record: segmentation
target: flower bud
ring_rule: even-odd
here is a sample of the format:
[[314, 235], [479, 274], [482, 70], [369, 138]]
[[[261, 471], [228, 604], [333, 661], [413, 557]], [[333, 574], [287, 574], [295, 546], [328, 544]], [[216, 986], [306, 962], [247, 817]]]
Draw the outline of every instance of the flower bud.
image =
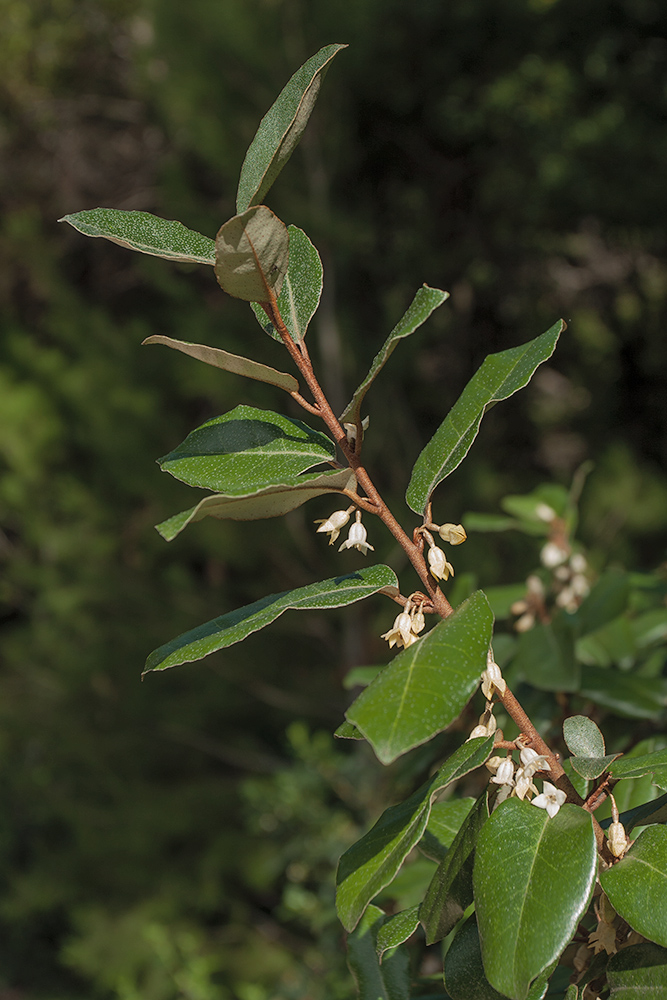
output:
[[467, 537], [465, 530], [461, 524], [445, 523], [438, 530], [439, 535], [442, 540], [453, 545], [458, 545], [464, 542]]

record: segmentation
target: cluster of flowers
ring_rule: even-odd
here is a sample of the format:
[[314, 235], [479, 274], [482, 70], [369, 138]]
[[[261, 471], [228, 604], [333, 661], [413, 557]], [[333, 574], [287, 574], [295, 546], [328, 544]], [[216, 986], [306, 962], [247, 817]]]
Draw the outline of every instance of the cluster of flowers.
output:
[[407, 648], [416, 641], [425, 626], [425, 621], [423, 613], [423, 602], [416, 603], [412, 598], [408, 598], [403, 610], [396, 618], [391, 629], [380, 637], [386, 640], [391, 648], [395, 645], [399, 648]]
[[[342, 528], [349, 522], [351, 513], [355, 510], [354, 505], [344, 510], [339, 510], [332, 513], [328, 519], [320, 519], [313, 522], [320, 525], [316, 531], [330, 534], [329, 545], [334, 544], [340, 534]], [[361, 522], [361, 511], [357, 510], [355, 520], [350, 527], [347, 539], [340, 545], [339, 550], [355, 548], [366, 555], [369, 550], [374, 551], [374, 547], [367, 542], [367, 530]]]

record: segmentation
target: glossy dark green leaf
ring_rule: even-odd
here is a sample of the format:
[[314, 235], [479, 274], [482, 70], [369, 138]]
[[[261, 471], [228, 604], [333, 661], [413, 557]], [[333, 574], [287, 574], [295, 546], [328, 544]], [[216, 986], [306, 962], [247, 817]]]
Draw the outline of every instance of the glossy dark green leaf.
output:
[[667, 683], [664, 678], [649, 679], [627, 672], [611, 668], [604, 668], [586, 664], [582, 668], [581, 695], [612, 711], [621, 717], [654, 719], [667, 707]]
[[[323, 287], [323, 269], [319, 254], [305, 233], [296, 226], [290, 225], [288, 229], [289, 241], [289, 259], [288, 268], [277, 301], [278, 309], [289, 332], [295, 342], [301, 341], [305, 335], [310, 322], [319, 304]], [[252, 302], [251, 307], [264, 331], [277, 340], [283, 342], [280, 336], [260, 305]]]
[[667, 749], [663, 749], [651, 753], [639, 756], [629, 756], [618, 759], [611, 765], [610, 770], [613, 777], [620, 779], [624, 778], [631, 779], [650, 774], [657, 778], [657, 784], [664, 780], [667, 773]]
[[580, 918], [587, 908], [594, 885], [597, 867], [596, 843], [590, 814], [579, 807], [566, 803], [552, 819], [545, 810], [516, 799], [509, 799], [499, 806], [484, 825], [477, 840], [473, 877], [474, 896], [486, 975], [492, 985], [513, 1000], [525, 1000], [532, 981], [555, 961], [573, 936]]
[[664, 1000], [667, 996], [667, 950], [651, 943], [644, 943], [624, 948], [610, 959], [607, 969], [607, 980], [611, 989], [610, 1000]]
[[576, 622], [579, 635], [584, 636], [606, 625], [624, 612], [627, 606], [630, 591], [627, 574], [617, 571], [609, 571], [600, 577], [587, 596], [576, 613]]
[[410, 981], [409, 960], [407, 951], [399, 946], [394, 953], [388, 956], [380, 963], [377, 952], [377, 937], [388, 917], [376, 906], [370, 906], [354, 932], [349, 935], [347, 943], [348, 949], [348, 963], [357, 986], [359, 1000], [410, 1000]]
[[232, 520], [256, 520], [277, 517], [297, 508], [315, 497], [355, 489], [356, 479], [350, 469], [328, 471], [321, 474], [315, 473], [302, 475], [285, 484], [265, 488], [245, 496], [230, 496], [223, 494], [215, 494], [206, 497], [193, 507], [177, 514], [156, 525], [156, 529], [166, 541], [171, 541], [186, 527], [207, 517]]
[[400, 653], [391, 662], [360, 695], [346, 713], [346, 717], [364, 734], [383, 763], [388, 763], [445, 729], [458, 717], [477, 686], [486, 663], [493, 622], [492, 615], [484, 594], [479, 590], [460, 606], [453, 615], [442, 621], [425, 636]]
[[629, 836], [634, 827], [658, 823], [667, 823], [667, 794], [663, 794], [662, 796], [643, 803], [621, 814], [619, 818]]
[[445, 937], [460, 919], [473, 900], [472, 872], [473, 868], [473, 854], [478, 836], [489, 815], [488, 794], [485, 789], [461, 826], [450, 848], [439, 865], [423, 900], [420, 911], [420, 919], [425, 929], [427, 943], [431, 944]]
[[445, 956], [444, 971], [445, 987], [452, 1000], [506, 1000], [505, 996], [493, 988], [485, 976], [476, 918], [473, 914], [461, 927], [456, 934]]
[[578, 690], [580, 684], [581, 670], [574, 653], [574, 633], [562, 617], [557, 616], [549, 623], [537, 625], [528, 631], [519, 635], [513, 666], [516, 675], [540, 690], [573, 692]]
[[210, 420], [189, 434], [177, 448], [158, 461], [162, 470], [191, 485], [217, 491], [228, 496], [247, 496], [267, 487], [279, 485], [299, 485], [297, 477], [306, 470], [323, 463], [330, 463], [335, 457], [335, 444], [328, 436], [299, 421], [274, 412], [247, 406], [239, 406], [228, 413]]
[[376, 946], [378, 957], [381, 959], [385, 952], [398, 946], [408, 940], [419, 926], [419, 906], [414, 906], [408, 909], [403, 910], [386, 919], [377, 935]]
[[435, 434], [420, 454], [414, 466], [406, 494], [406, 501], [413, 511], [420, 514], [424, 511], [434, 490], [440, 482], [456, 469], [466, 455], [478, 433], [483, 415], [493, 403], [506, 399], [527, 384], [538, 366], [550, 357], [554, 350], [560, 333], [566, 328], [562, 319], [541, 336], [526, 344], [487, 357], [480, 368], [470, 381]]
[[354, 423], [359, 419], [362, 402], [371, 385], [397, 346], [399, 341], [415, 332], [430, 316], [434, 310], [446, 301], [450, 293], [423, 285], [417, 292], [410, 306], [399, 322], [394, 328], [373, 361], [368, 374], [355, 391], [352, 399], [341, 416], [340, 420]]
[[195, 344], [160, 335], [153, 335], [142, 341], [142, 345], [151, 344], [160, 344], [174, 349], [212, 366], [259, 381], [275, 385], [289, 392], [299, 391], [299, 383], [292, 375], [278, 371], [272, 368], [243, 357], [231, 354], [225, 351], [205, 345]]
[[187, 228], [177, 221], [165, 220], [145, 212], [120, 210], [104, 208], [97, 208], [67, 215], [58, 221], [68, 223], [80, 232], [88, 236], [105, 238], [119, 245], [136, 251], [177, 261], [215, 265], [215, 244], [213, 240]]
[[437, 863], [441, 862], [448, 850], [475, 802], [474, 798], [451, 798], [433, 805], [427, 828], [419, 845], [420, 851]]
[[667, 828], [663, 825], [652, 825], [644, 828], [626, 855], [617, 863], [600, 875], [600, 881], [615, 910], [638, 933], [659, 945], [667, 948]]
[[601, 775], [619, 755], [605, 755], [605, 745], [603, 736], [596, 724], [585, 716], [578, 715], [570, 717], [563, 722], [563, 735], [569, 750], [575, 755], [571, 760], [571, 765], [577, 773], [588, 780], [593, 780]]
[[287, 228], [267, 206], [258, 205], [227, 221], [217, 233], [215, 244], [216, 249], [215, 272], [219, 284], [228, 295], [251, 302], [268, 302], [272, 293], [279, 296], [288, 267], [289, 237]]
[[305, 128], [319, 93], [320, 86], [330, 62], [339, 51], [348, 46], [340, 44], [330, 44], [322, 48], [294, 73], [262, 120], [247, 152], [242, 166], [237, 193], [237, 212], [243, 212], [252, 205], [261, 202], [294, 151]]
[[291, 591], [270, 595], [242, 608], [227, 613], [179, 636], [151, 653], [146, 662], [144, 673], [154, 670], [159, 670], [200, 659], [209, 654], [243, 640], [252, 633], [270, 624], [287, 610], [316, 610], [345, 606], [372, 595], [386, 586], [396, 586], [397, 581], [394, 573], [388, 566], [378, 565], [365, 568], [356, 572], [311, 584]]
[[445, 787], [485, 762], [492, 751], [493, 737], [475, 739], [465, 743], [446, 761], [432, 777], [405, 801], [387, 809], [369, 832], [341, 856], [338, 869], [336, 905], [341, 922], [349, 931], [355, 927], [369, 902], [386, 886], [392, 882], [408, 854], [419, 841], [426, 827], [434, 797]]

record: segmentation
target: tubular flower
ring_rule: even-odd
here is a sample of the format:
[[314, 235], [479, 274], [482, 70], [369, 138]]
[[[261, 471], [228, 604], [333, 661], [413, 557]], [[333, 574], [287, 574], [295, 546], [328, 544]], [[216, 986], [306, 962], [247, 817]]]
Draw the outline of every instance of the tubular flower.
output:
[[506, 757], [501, 762], [495, 774], [490, 780], [491, 783], [513, 786], [515, 784], [514, 777], [514, 764], [511, 757]]
[[518, 798], [522, 800], [528, 795], [538, 795], [538, 788], [533, 783], [531, 774], [526, 774], [524, 767], [519, 767], [516, 772], [516, 780], [514, 793]]
[[339, 551], [352, 548], [356, 548], [366, 556], [368, 550], [374, 551], [374, 547], [366, 542], [367, 534], [366, 530], [361, 521], [361, 511], [357, 510], [355, 522], [351, 526], [347, 538], [339, 548]]
[[315, 530], [330, 534], [329, 545], [333, 544], [339, 536], [341, 530], [349, 521], [351, 512], [355, 509], [351, 507], [346, 510], [339, 510], [332, 513], [328, 519], [319, 519], [313, 523], [321, 525]]
[[529, 747], [523, 747], [520, 752], [520, 756], [523, 767], [522, 766], [523, 777], [530, 778], [539, 771], [547, 770], [551, 770], [550, 765], [546, 756], [537, 754], [537, 752]]
[[489, 659], [487, 663], [487, 668], [482, 674], [482, 691], [487, 700], [490, 700], [496, 691], [502, 696], [506, 690], [506, 683], [503, 678], [499, 667], [493, 660]]
[[446, 542], [453, 545], [458, 545], [463, 543], [468, 538], [465, 530], [461, 524], [446, 523], [439, 527], [438, 532], [441, 539]]
[[400, 648], [407, 648], [418, 639], [412, 630], [413, 624], [411, 616], [404, 611], [397, 616], [391, 629], [380, 637], [384, 639], [389, 643], [391, 649], [395, 644]]
[[532, 804], [540, 808], [546, 809], [550, 818], [554, 817], [566, 800], [566, 793], [556, 787], [547, 781], [543, 781], [543, 791], [532, 800]]
[[444, 552], [436, 546], [431, 546], [428, 552], [428, 561], [431, 574], [438, 580], [443, 579], [446, 581], [449, 577], [454, 575], [454, 571], [453, 567], [447, 560]]

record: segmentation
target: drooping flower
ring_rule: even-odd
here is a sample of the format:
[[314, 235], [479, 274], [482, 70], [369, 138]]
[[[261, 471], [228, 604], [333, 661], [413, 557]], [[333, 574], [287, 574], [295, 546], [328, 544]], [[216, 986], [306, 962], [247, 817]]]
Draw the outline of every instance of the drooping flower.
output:
[[521, 768], [524, 777], [531, 778], [539, 771], [547, 770], [551, 770], [548, 758], [544, 755], [539, 755], [536, 751], [529, 747], [522, 747], [520, 751], [520, 756], [523, 767]]
[[367, 534], [366, 530], [361, 521], [361, 511], [357, 510], [355, 522], [351, 525], [347, 539], [339, 546], [339, 551], [352, 548], [356, 548], [366, 556], [368, 550], [374, 551], [374, 547], [366, 542]]
[[491, 658], [487, 662], [487, 668], [482, 674], [482, 691], [487, 700], [491, 699], [496, 691], [502, 696], [506, 690], [506, 683], [503, 678], [499, 667]]
[[351, 513], [354, 509], [353, 505], [346, 510], [339, 510], [332, 513], [328, 519], [318, 519], [313, 523], [321, 525], [315, 530], [330, 534], [329, 545], [333, 544], [337, 539], [341, 530], [349, 521]]
[[432, 575], [438, 580], [442, 579], [447, 580], [454, 575], [454, 571], [453, 567], [447, 560], [444, 551], [434, 545], [428, 549], [428, 558], [429, 568]]
[[550, 818], [554, 817], [566, 800], [566, 793], [553, 785], [549, 782], [543, 781], [543, 791], [532, 800], [532, 804], [540, 808], [545, 808]]
[[411, 644], [417, 640], [417, 635], [413, 634], [413, 622], [410, 614], [403, 611], [396, 618], [391, 629], [380, 637], [384, 639], [389, 643], [391, 649], [395, 644], [400, 648], [408, 648]]
[[502, 760], [495, 774], [490, 780], [494, 784], [514, 786], [515, 782], [514, 777], [514, 763], [511, 757], [508, 756]]
[[519, 767], [516, 772], [516, 776], [515, 786], [513, 794], [517, 797], [522, 800], [527, 796], [538, 794], [538, 790], [532, 780], [532, 774], [526, 774], [524, 767]]
[[453, 545], [457, 545], [461, 544], [468, 538], [465, 530], [461, 524], [445, 523], [438, 529], [438, 533], [441, 539]]

